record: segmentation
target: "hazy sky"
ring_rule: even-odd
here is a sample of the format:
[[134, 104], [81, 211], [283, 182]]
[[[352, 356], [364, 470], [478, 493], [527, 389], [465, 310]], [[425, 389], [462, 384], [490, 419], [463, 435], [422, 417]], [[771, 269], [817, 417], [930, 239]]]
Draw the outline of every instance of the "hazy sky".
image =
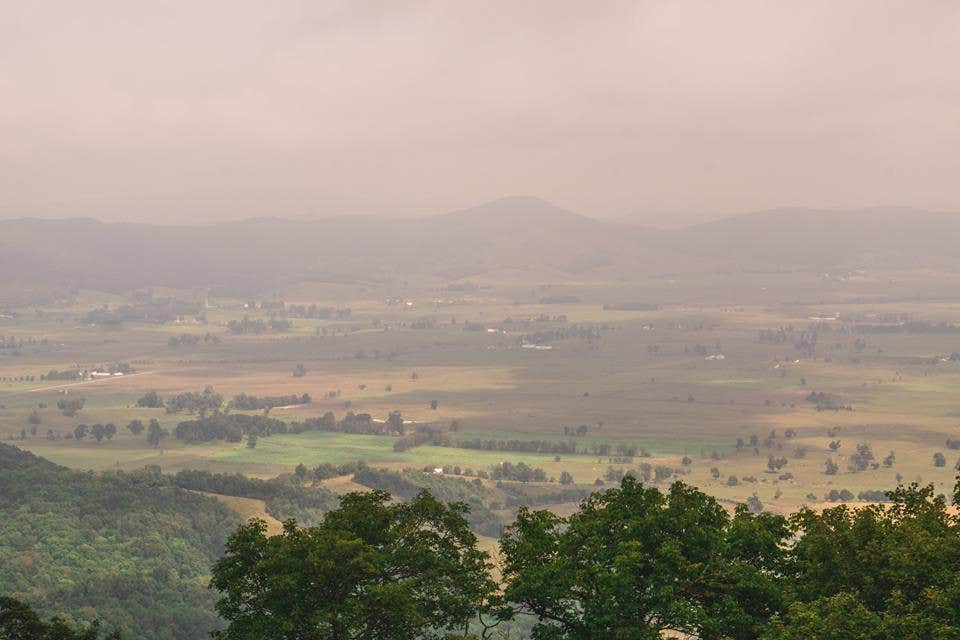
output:
[[85, 215], [114, 220], [187, 221], [263, 215], [416, 214], [456, 209], [509, 194], [537, 195], [584, 214], [660, 224], [778, 206], [846, 207], [900, 205], [960, 211], [960, 2], [911, 0], [682, 1], [624, 2], [542, 0], [377, 2], [362, 1], [132, 0], [1, 0], [0, 5], [0, 217]]

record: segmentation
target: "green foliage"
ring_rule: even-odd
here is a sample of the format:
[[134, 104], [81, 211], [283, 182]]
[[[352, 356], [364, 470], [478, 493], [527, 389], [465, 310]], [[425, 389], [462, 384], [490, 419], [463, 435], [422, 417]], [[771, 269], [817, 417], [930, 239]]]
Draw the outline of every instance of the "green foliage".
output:
[[259, 397], [242, 393], [237, 395], [230, 401], [229, 406], [231, 409], [242, 410], [254, 410], [265, 409], [283, 406], [303, 404], [308, 404], [312, 401], [308, 393], [300, 394], [301, 395], [294, 394], [279, 396], [273, 396]]
[[163, 400], [156, 391], [149, 391], [138, 399], [136, 403], [138, 407], [151, 408], [161, 408], [165, 405]]
[[77, 370], [66, 370], [62, 371], [56, 370], [51, 370], [45, 374], [41, 374], [40, 379], [43, 380], [79, 380], [84, 378], [84, 372]]
[[850, 491], [846, 489], [831, 489], [824, 497], [824, 501], [835, 502], [848, 502], [854, 500], [854, 494]]
[[806, 400], [814, 404], [817, 411], [824, 411], [831, 410], [835, 412], [842, 410], [852, 410], [852, 407], [841, 398], [835, 394], [812, 391], [806, 396]]
[[269, 331], [276, 332], [286, 332], [290, 329], [291, 323], [287, 320], [283, 318], [272, 318], [268, 321], [261, 319], [251, 319], [245, 316], [240, 320], [233, 320], [229, 321], [227, 326], [230, 331], [237, 334], [261, 334]]
[[850, 456], [849, 460], [850, 460], [851, 469], [857, 471], [863, 471], [865, 470], [874, 463], [874, 455], [870, 446], [862, 443], [857, 445], [856, 452]]
[[523, 506], [529, 507], [570, 502], [580, 502], [591, 494], [592, 490], [581, 486], [575, 486], [569, 485], [559, 489], [552, 489], [546, 490], [541, 487], [531, 487], [527, 485], [514, 483], [508, 484], [499, 482], [498, 489], [506, 495], [504, 506], [511, 508]]
[[169, 435], [168, 431], [162, 427], [157, 419], [154, 418], [150, 420], [147, 432], [147, 439], [148, 443], [155, 447], [159, 446], [160, 442]]
[[109, 472], [97, 475], [67, 470], [14, 448], [0, 444], [0, 583], [6, 593], [35, 605], [43, 612], [63, 614], [71, 624], [87, 624], [100, 617], [109, 628], [119, 627], [126, 637], [156, 640], [199, 640], [218, 624], [211, 595], [201, 584], [238, 518], [218, 501], [179, 489], [155, 469], [134, 473]]
[[[960, 618], [960, 521], [948, 512], [945, 498], [935, 494], [932, 486], [910, 485], [888, 493], [891, 504], [867, 506], [853, 510], [841, 505], [818, 513], [805, 509], [792, 517], [791, 523], [797, 537], [785, 575], [785, 587], [795, 591], [797, 600], [807, 606], [796, 606], [786, 617], [785, 630], [811, 628], [815, 619], [829, 622], [837, 604], [853, 598], [877, 621], [879, 631], [870, 638], [957, 638]], [[782, 635], [786, 638], [801, 637], [797, 635]], [[822, 636], [827, 637], [861, 637], [857, 636]]]
[[824, 473], [827, 475], [836, 475], [840, 467], [829, 457], [824, 463], [825, 469]]
[[[12, 598], [0, 597], [0, 637], [4, 640], [97, 640], [101, 638], [99, 622], [96, 621], [82, 628], [75, 627], [61, 618], [56, 617], [45, 623], [29, 605]], [[120, 640], [120, 635], [118, 631], [105, 636], [103, 640]]]
[[196, 413], [203, 415], [209, 412], [219, 410], [223, 403], [223, 398], [221, 394], [215, 392], [212, 387], [209, 386], [204, 389], [202, 393], [190, 392], [179, 394], [168, 399], [165, 404], [167, 413], [177, 413], [181, 412]]
[[264, 500], [267, 512], [279, 520], [295, 519], [304, 524], [310, 525], [320, 522], [324, 513], [336, 507], [338, 503], [338, 497], [328, 490], [321, 487], [311, 487], [303, 486], [290, 475], [267, 480], [246, 477], [240, 474], [214, 474], [206, 471], [190, 470], [177, 473], [172, 479], [173, 484], [182, 488], [224, 495], [259, 499]]
[[190, 443], [197, 443], [218, 440], [224, 440], [228, 442], [240, 442], [245, 434], [260, 437], [266, 437], [276, 433], [287, 433], [288, 423], [261, 415], [233, 414], [216, 414], [199, 419], [181, 422], [175, 427], [175, 435], [176, 439]]
[[309, 474], [313, 480], [318, 482], [335, 477], [354, 474], [357, 470], [367, 466], [362, 462], [351, 462], [339, 465], [335, 465], [330, 463], [323, 463], [315, 467]]
[[490, 474], [491, 478], [495, 480], [504, 480], [524, 482], [543, 482], [547, 481], [547, 477], [546, 473], [542, 468], [532, 467], [523, 462], [513, 463], [507, 461], [498, 465], [492, 466]]
[[454, 630], [465, 629], [476, 615], [478, 604], [492, 596], [495, 587], [489, 576], [490, 565], [487, 553], [480, 552], [463, 516], [466, 505], [443, 505], [425, 492], [406, 503], [390, 504], [390, 495], [378, 492], [345, 495], [340, 508], [329, 513], [317, 527], [299, 528], [288, 520], [281, 535], [267, 538], [262, 520], [241, 527], [227, 542], [227, 552], [214, 567], [211, 586], [222, 594], [216, 608], [229, 625], [214, 635], [222, 640], [255, 640], [381, 638], [395, 640], [414, 640], [446, 637]]
[[836, 596], [818, 599], [809, 603], [795, 603], [789, 609], [787, 618], [790, 622], [786, 624], [777, 617], [771, 627], [763, 636], [763, 640], [878, 640], [884, 637], [880, 632], [880, 621], [878, 616], [866, 608], [853, 593], [841, 593]]
[[550, 512], [521, 509], [515, 522], [501, 539], [506, 600], [519, 612], [538, 616], [534, 639], [657, 638], [665, 631], [695, 634], [702, 638], [752, 638], [781, 603], [782, 596], [771, 573], [779, 560], [787, 530], [784, 518], [764, 514], [757, 517], [742, 508], [731, 518], [713, 498], [677, 482], [666, 495], [627, 476], [618, 488], [595, 494], [584, 501], [578, 513], [564, 519]]
[[85, 398], [62, 398], [57, 401], [57, 406], [64, 416], [69, 417], [75, 416], [85, 405]]
[[353, 477], [354, 481], [370, 488], [387, 492], [405, 499], [410, 499], [426, 490], [443, 502], [460, 502], [469, 506], [469, 511], [465, 516], [473, 530], [484, 535], [499, 536], [503, 522], [489, 508], [491, 493], [482, 484], [478, 485], [461, 478], [451, 478], [440, 475], [407, 470], [399, 472], [382, 469], [373, 469], [363, 465], [356, 470]]

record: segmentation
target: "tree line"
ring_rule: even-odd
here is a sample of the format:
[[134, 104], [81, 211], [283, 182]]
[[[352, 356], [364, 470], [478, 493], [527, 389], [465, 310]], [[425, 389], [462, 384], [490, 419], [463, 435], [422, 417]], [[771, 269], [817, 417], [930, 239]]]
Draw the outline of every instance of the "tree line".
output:
[[302, 476], [295, 474], [273, 478], [267, 480], [247, 477], [240, 474], [219, 474], [198, 470], [184, 470], [171, 477], [171, 481], [173, 485], [181, 488], [223, 495], [259, 499], [264, 501], [266, 513], [281, 521], [293, 518], [304, 524], [312, 524], [319, 521], [324, 513], [335, 507], [337, 503], [337, 495], [325, 488], [302, 485]]
[[236, 334], [260, 334], [268, 332], [276, 332], [283, 333], [289, 331], [291, 325], [290, 321], [284, 318], [279, 318], [273, 317], [268, 320], [260, 319], [251, 319], [245, 316], [240, 320], [232, 320], [227, 323], [228, 330]]
[[241, 393], [233, 397], [228, 406], [229, 408], [239, 410], [257, 410], [294, 405], [307, 404], [311, 403], [311, 398], [308, 393], [298, 394], [293, 394], [278, 396], [266, 396], [262, 397]]
[[175, 438], [188, 443], [198, 443], [219, 440], [230, 442], [240, 442], [244, 436], [265, 437], [278, 433], [289, 433], [287, 422], [261, 415], [235, 414], [217, 414], [178, 423], [174, 431]]
[[[404, 432], [405, 427], [400, 413], [394, 410], [385, 421], [375, 421], [370, 414], [348, 411], [339, 421], [332, 412], [328, 411], [322, 416], [298, 421], [286, 422], [263, 415], [253, 415], [215, 412], [192, 420], [180, 422], [175, 429], [174, 435], [178, 439], [190, 443], [206, 442], [216, 440], [225, 440], [231, 442], [240, 442], [244, 436], [267, 437], [276, 434], [296, 434], [308, 431], [323, 431], [370, 435], [382, 435], [401, 436]], [[298, 399], [310, 398], [305, 394]]]
[[638, 456], [649, 457], [649, 452], [636, 446], [623, 443], [615, 444], [600, 442], [594, 442], [580, 446], [573, 440], [550, 440], [488, 439], [478, 438], [454, 440], [451, 436], [435, 426], [420, 426], [415, 432], [405, 436], [394, 443], [394, 451], [405, 451], [418, 446], [428, 445], [490, 451], [518, 452], [563, 455], [595, 455], [603, 457], [614, 455], [620, 458], [631, 459]]

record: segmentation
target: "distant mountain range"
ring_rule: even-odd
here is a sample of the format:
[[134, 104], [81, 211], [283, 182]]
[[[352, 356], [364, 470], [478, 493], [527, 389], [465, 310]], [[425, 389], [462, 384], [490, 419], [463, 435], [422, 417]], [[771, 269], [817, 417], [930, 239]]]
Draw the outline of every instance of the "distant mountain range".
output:
[[92, 219], [17, 219], [0, 221], [0, 287], [84, 287], [119, 290], [145, 286], [210, 287], [246, 293], [304, 279], [349, 282], [386, 282], [416, 277], [441, 283], [498, 274], [527, 273], [540, 279], [560, 278], [613, 277], [625, 280], [654, 273], [741, 269], [756, 270], [817, 270], [885, 266], [960, 266], [960, 215], [882, 208], [838, 212], [801, 209], [765, 211], [669, 231], [597, 220], [564, 210], [537, 198], [510, 197], [444, 215], [405, 219], [351, 216], [312, 220], [261, 218], [202, 226], [174, 226], [99, 222]]

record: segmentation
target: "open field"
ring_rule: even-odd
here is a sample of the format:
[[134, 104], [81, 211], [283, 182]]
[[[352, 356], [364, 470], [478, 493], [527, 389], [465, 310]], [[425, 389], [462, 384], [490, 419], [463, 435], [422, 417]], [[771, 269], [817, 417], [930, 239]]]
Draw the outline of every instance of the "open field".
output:
[[[290, 291], [285, 304], [314, 304], [351, 311], [338, 317], [305, 319], [236, 299], [206, 299], [202, 317], [162, 323], [128, 322], [106, 325], [85, 320], [89, 311], [129, 303], [117, 296], [83, 291], [71, 307], [26, 309], [0, 322], [0, 333], [16, 346], [0, 349], [0, 436], [56, 462], [76, 468], [105, 469], [159, 465], [165, 471], [196, 468], [269, 477], [305, 465], [362, 461], [391, 468], [456, 467], [485, 470], [502, 462], [525, 462], [556, 478], [566, 470], [578, 484], [590, 485], [613, 469], [664, 466], [725, 500], [741, 501], [754, 494], [769, 508], [786, 510], [820, 500], [832, 489], [852, 492], [890, 488], [898, 482], [931, 482], [948, 491], [959, 452], [946, 448], [947, 438], [960, 438], [960, 362], [949, 358], [960, 349], [960, 302], [935, 295], [927, 273], [875, 274], [843, 282], [789, 273], [738, 277], [720, 303], [722, 275], [687, 281], [591, 282], [556, 285], [491, 280], [466, 295], [424, 286], [401, 294], [372, 287], [359, 299], [355, 289], [307, 284]], [[458, 425], [450, 444], [479, 440], [574, 442], [579, 453], [558, 454], [426, 445], [395, 452], [396, 436], [311, 431], [260, 438], [255, 448], [221, 441], [189, 445], [168, 436], [157, 448], [123, 428], [131, 419], [156, 420], [169, 432], [192, 415], [135, 406], [139, 397], [152, 390], [164, 398], [211, 386], [228, 400], [239, 393], [261, 396], [311, 395], [311, 403], [273, 408], [268, 415], [289, 422], [354, 411], [381, 420], [399, 410], [410, 433], [425, 425]], [[124, 375], [69, 381], [40, 379], [51, 370], [92, 371], [120, 362], [135, 369]], [[291, 321], [288, 330], [239, 335], [226, 326], [233, 320], [282, 317]], [[63, 438], [78, 424], [115, 423], [119, 433], [104, 442]], [[638, 447], [649, 455], [621, 461], [594, 448], [601, 445]], [[849, 471], [859, 444], [869, 445], [873, 457], [861, 471]], [[67, 397], [86, 401], [79, 414], [67, 418], [55, 405]], [[831, 395], [843, 408], [819, 408], [807, 398], [812, 391]], [[647, 311], [609, 310], [637, 300], [658, 305]], [[774, 474], [767, 468], [770, 456], [787, 460]], [[839, 465], [836, 475], [824, 474], [827, 457]], [[200, 338], [195, 344], [173, 344], [183, 334]], [[932, 459], [942, 451], [946, 464], [936, 468]], [[563, 302], [543, 303], [551, 295]]]
[[264, 501], [256, 499], [233, 496], [229, 496], [211, 493], [197, 492], [216, 498], [233, 511], [237, 513], [243, 520], [258, 519], [265, 521], [267, 525], [267, 532], [270, 536], [280, 534], [283, 528], [283, 524], [267, 512]]

